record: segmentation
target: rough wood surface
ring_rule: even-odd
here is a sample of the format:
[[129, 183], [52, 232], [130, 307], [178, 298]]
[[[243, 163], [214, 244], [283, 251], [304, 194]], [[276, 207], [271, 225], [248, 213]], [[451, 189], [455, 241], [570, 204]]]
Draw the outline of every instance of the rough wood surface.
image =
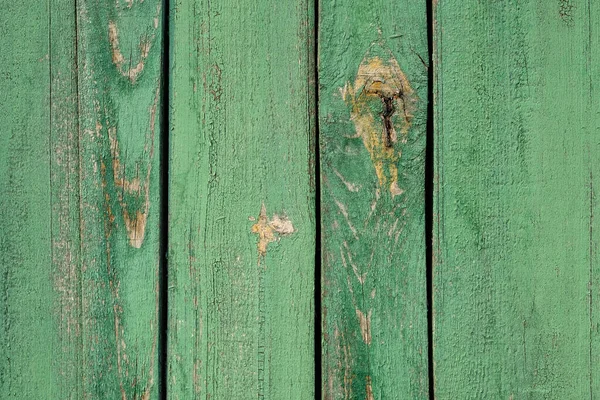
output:
[[159, 130], [158, 112], [161, 50], [160, 1], [101, 3], [94, 1], [55, 0], [40, 5], [4, 1], [0, 7], [0, 36], [4, 55], [0, 61], [0, 122], [0, 181], [3, 189], [0, 193], [0, 302], [2, 330], [0, 352], [0, 398], [52, 398], [69, 399], [94, 398], [145, 399], [156, 397], [158, 384], [157, 299], [159, 195]]
[[434, 291], [434, 335], [435, 391], [437, 399], [590, 399], [600, 395], [598, 361], [598, 256], [597, 181], [599, 176], [600, 121], [597, 91], [600, 73], [596, 59], [600, 51], [598, 36], [600, 10], [595, 2], [534, 0], [494, 2], [439, 0], [435, 13], [436, 177]]
[[[50, 151], [51, 127], [49, 49], [49, 26], [50, 11], [46, 6], [32, 7], [24, 3], [2, 2], [0, 6], [0, 44], [4, 50], [0, 61], [0, 143], [0, 225], [0, 322], [2, 329], [0, 336], [0, 398], [34, 398], [46, 390], [55, 395], [65, 393], [59, 386], [60, 372], [51, 366], [58, 356], [67, 365], [72, 363], [71, 354], [52, 351], [75, 337], [67, 332], [59, 336], [56, 326], [61, 320], [55, 314], [53, 299], [58, 297], [51, 282], [55, 268], [52, 261], [52, 224], [51, 187], [49, 172], [53, 155]], [[26, 46], [22, 43], [24, 36], [28, 39]], [[56, 333], [49, 337], [48, 332]]]
[[427, 105], [427, 20], [425, 3], [412, 1], [384, 2], [374, 0], [341, 2], [322, 0], [319, 7], [319, 122], [321, 162], [323, 360], [323, 399], [427, 399], [428, 393], [426, 280], [424, 209], [424, 175]]
[[200, 0], [177, 0], [172, 2], [171, 17], [170, 167], [169, 180], [169, 355], [168, 390], [170, 399], [306, 399], [314, 396], [314, 279], [315, 235], [312, 152], [314, 123], [313, 95], [312, 2], [304, 0], [284, 3], [273, 0], [263, 1], [215, 2]]

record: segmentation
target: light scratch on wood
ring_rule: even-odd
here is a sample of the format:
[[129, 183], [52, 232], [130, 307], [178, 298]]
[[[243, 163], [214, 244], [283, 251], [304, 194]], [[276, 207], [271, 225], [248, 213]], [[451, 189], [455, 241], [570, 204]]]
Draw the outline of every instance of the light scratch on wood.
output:
[[354, 238], [359, 241], [358, 233], [356, 229], [351, 222], [349, 218], [349, 215], [345, 205], [340, 202], [336, 199], [333, 199], [340, 210], [353, 234]]
[[360, 188], [360, 186], [358, 186], [350, 182], [348, 182], [338, 170], [334, 168], [332, 168], [332, 169], [337, 177], [343, 182], [347, 189], [351, 192], [358, 192]]
[[[353, 262], [351, 251], [346, 241], [342, 242], [346, 250], [347, 259], [350, 264], [357, 279], [361, 285], [364, 285], [368, 272], [368, 271], [361, 274], [359, 271], [358, 267], [354, 261]], [[343, 255], [343, 253], [341, 249], [342, 255], [342, 260], [345, 266], [347, 267], [346, 263], [346, 259]]]

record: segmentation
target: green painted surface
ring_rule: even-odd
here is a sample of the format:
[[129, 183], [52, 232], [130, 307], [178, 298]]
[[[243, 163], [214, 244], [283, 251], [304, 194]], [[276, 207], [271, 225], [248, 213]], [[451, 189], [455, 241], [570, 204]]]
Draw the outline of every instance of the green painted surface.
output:
[[435, 389], [437, 399], [590, 399], [600, 394], [598, 368], [598, 256], [597, 181], [600, 176], [600, 118], [597, 92], [599, 71], [596, 59], [600, 53], [598, 38], [599, 8], [592, 2], [539, 0], [492, 2], [440, 0], [435, 11], [435, 164], [434, 339]]
[[0, 342], [0, 399], [56, 398], [61, 399], [99, 398], [144, 399], [156, 396], [158, 384], [157, 299], [159, 195], [159, 123], [158, 119], [161, 46], [159, 1], [101, 4], [91, 1], [56, 0], [38, 5], [4, 1], [1, 7], [0, 34], [4, 55], [0, 63], [0, 181], [2, 185], [0, 229], [0, 303], [2, 332]]
[[[46, 342], [47, 332], [55, 332], [57, 319], [52, 317], [54, 291], [50, 280], [53, 275], [51, 236], [52, 227], [51, 190], [49, 175], [52, 155], [49, 151], [51, 128], [49, 50], [49, 9], [44, 5], [32, 8], [24, 3], [3, 2], [0, 6], [0, 41], [4, 54], [0, 61], [0, 117], [2, 122], [0, 130], [0, 180], [2, 188], [0, 195], [0, 218], [2, 226], [0, 233], [0, 322], [2, 329], [0, 336], [0, 398], [32, 398], [50, 388], [55, 396], [63, 392], [59, 386], [60, 374], [51, 367], [56, 356], [51, 345], [58, 346], [59, 338], [55, 335], [50, 337], [51, 342]], [[24, 36], [28, 38], [27, 46], [20, 45]], [[65, 363], [71, 362], [66, 354]]]
[[427, 29], [426, 2], [402, 1], [398, 2], [362, 1], [339, 2], [322, 0], [319, 7], [319, 121], [321, 164], [323, 359], [323, 399], [428, 399], [426, 278], [424, 196], [424, 179], [427, 103]]
[[[308, 0], [283, 5], [273, 0], [232, 2], [173, 0], [170, 15], [169, 162], [169, 283], [168, 366], [159, 366], [159, 308], [161, 41], [161, 1], [54, 0], [40, 6], [4, 1], [0, 10], [0, 184], [0, 398], [115, 399], [158, 399], [160, 368], [166, 368], [169, 399], [308, 398], [315, 397], [314, 318], [315, 240], [322, 243], [323, 399], [428, 399], [424, 168], [427, 97], [427, 35], [425, 3], [405, 2], [319, 2], [319, 108], [322, 238], [316, 238], [315, 204], [314, 7]], [[598, 357], [596, 198], [600, 119], [596, 92], [599, 13], [591, 2], [526, 0], [498, 3], [448, 0], [434, 4], [435, 78], [434, 333], [435, 397], [439, 399], [592, 399], [600, 390], [595, 367]]]
[[78, 33], [80, 173], [81, 193], [79, 210], [83, 223], [80, 228], [83, 272], [82, 312], [87, 318], [84, 327], [83, 346], [91, 362], [85, 377], [92, 393], [99, 397], [128, 399], [156, 397], [158, 386], [158, 293], [160, 161], [159, 131], [161, 48], [161, 2], [157, 0], [138, 2], [131, 0], [113, 4], [86, 1], [79, 4], [77, 24]]
[[218, 2], [197, 0], [175, 0], [170, 11], [171, 37], [169, 217], [169, 348], [168, 394], [170, 399], [299, 399], [312, 398], [314, 391], [314, 282], [315, 235], [312, 151], [314, 124], [312, 38], [313, 4], [304, 0], [284, 4], [277, 1]]

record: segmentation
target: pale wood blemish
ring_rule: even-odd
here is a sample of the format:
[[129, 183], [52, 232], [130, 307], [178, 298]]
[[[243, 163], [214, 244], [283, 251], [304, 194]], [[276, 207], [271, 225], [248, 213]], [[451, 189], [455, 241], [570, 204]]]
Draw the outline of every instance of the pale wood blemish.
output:
[[374, 394], [373, 394], [371, 378], [372, 377], [368, 376], [366, 378], [366, 400], [374, 400]]
[[257, 248], [260, 256], [264, 257], [266, 255], [268, 244], [275, 241], [278, 241], [281, 237], [289, 235], [295, 231], [292, 222], [285, 216], [274, 214], [270, 221], [267, 217], [266, 205], [263, 203], [256, 223], [251, 227], [251, 232], [258, 235], [258, 239]]
[[371, 316], [372, 312], [370, 309], [366, 315], [360, 310], [356, 308], [356, 314], [359, 320], [360, 329], [363, 340], [365, 344], [370, 345], [371, 343]]

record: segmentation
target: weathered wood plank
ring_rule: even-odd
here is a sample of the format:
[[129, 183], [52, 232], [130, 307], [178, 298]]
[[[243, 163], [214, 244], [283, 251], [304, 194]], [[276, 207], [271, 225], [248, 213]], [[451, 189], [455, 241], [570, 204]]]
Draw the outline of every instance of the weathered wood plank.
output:
[[158, 286], [160, 197], [160, 139], [161, 35], [161, 0], [108, 2], [78, 1], [78, 62], [80, 166], [80, 193], [82, 277], [84, 284], [82, 295], [82, 313], [85, 317], [83, 343], [86, 355], [93, 362], [86, 369], [85, 379], [92, 396], [127, 399], [156, 397], [158, 386]]
[[[80, 222], [80, 172], [78, 118], [76, 23], [75, 1], [71, 0], [52, 1], [50, 9], [49, 66], [51, 82], [48, 107], [50, 111], [50, 141], [49, 145], [50, 161], [48, 180], [50, 192], [50, 241], [45, 243], [51, 250], [52, 275], [46, 277], [46, 283], [53, 282], [54, 292], [46, 305], [53, 305], [52, 309], [44, 311], [44, 315], [35, 315], [39, 320], [53, 315], [57, 324], [34, 339], [47, 346], [58, 337], [59, 343], [54, 349], [52, 368], [45, 362], [40, 363], [41, 367], [58, 375], [56, 380], [51, 386], [50, 396], [43, 386], [31, 397], [40, 397], [74, 399], [84, 398], [86, 391], [84, 381], [86, 373], [83, 349], [82, 282]], [[24, 130], [23, 135], [30, 136], [30, 132]], [[36, 374], [31, 375], [34, 380], [38, 379]], [[37, 266], [47, 265], [47, 261]]]
[[[49, 47], [49, 30], [50, 11], [45, 3], [35, 8], [23, 2], [1, 2], [0, 7], [0, 44], [4, 50], [0, 61], [0, 184], [3, 188], [0, 192], [0, 303], [2, 331], [0, 335], [0, 398], [34, 398], [46, 388], [54, 395], [59, 394], [58, 382], [60, 376], [57, 370], [49, 368], [55, 356], [49, 343], [44, 341], [47, 332], [56, 332], [52, 315], [53, 286], [48, 282], [53, 273], [51, 235], [52, 229], [51, 188], [49, 176], [52, 155], [49, 151], [51, 129]], [[57, 347], [59, 342], [58, 337], [51, 335], [52, 344]]]
[[159, 202], [158, 111], [161, 50], [160, 1], [105, 3], [91, 1], [55, 0], [40, 6], [9, 1], [2, 4], [2, 41], [6, 56], [0, 62], [2, 77], [0, 169], [2, 214], [1, 227], [2, 346], [0, 352], [0, 398], [99, 398], [144, 399], [157, 396], [157, 289]]
[[424, 209], [424, 174], [427, 108], [427, 20], [425, 3], [411, 1], [389, 2], [371, 0], [342, 2], [321, 1], [319, 24], [319, 121], [321, 165], [323, 348], [323, 399], [426, 399], [428, 394], [426, 279]]
[[434, 349], [436, 398], [441, 399], [585, 399], [598, 395], [598, 306], [596, 192], [599, 177], [600, 121], [596, 89], [600, 75], [595, 60], [600, 51], [597, 34], [600, 14], [592, 1], [548, 1], [539, 0], [491, 2], [445, 0], [437, 3], [435, 29], [436, 162], [434, 296]]
[[176, 0], [171, 3], [171, 85], [169, 203], [169, 399], [243, 399], [247, 398], [298, 399], [310, 398], [314, 392], [314, 251], [315, 245], [314, 190], [311, 185], [314, 117], [311, 75], [313, 68], [311, 37], [313, 14], [312, 1], [302, 0], [284, 4], [275, 0], [261, 1], [215, 2], [200, 0]]

